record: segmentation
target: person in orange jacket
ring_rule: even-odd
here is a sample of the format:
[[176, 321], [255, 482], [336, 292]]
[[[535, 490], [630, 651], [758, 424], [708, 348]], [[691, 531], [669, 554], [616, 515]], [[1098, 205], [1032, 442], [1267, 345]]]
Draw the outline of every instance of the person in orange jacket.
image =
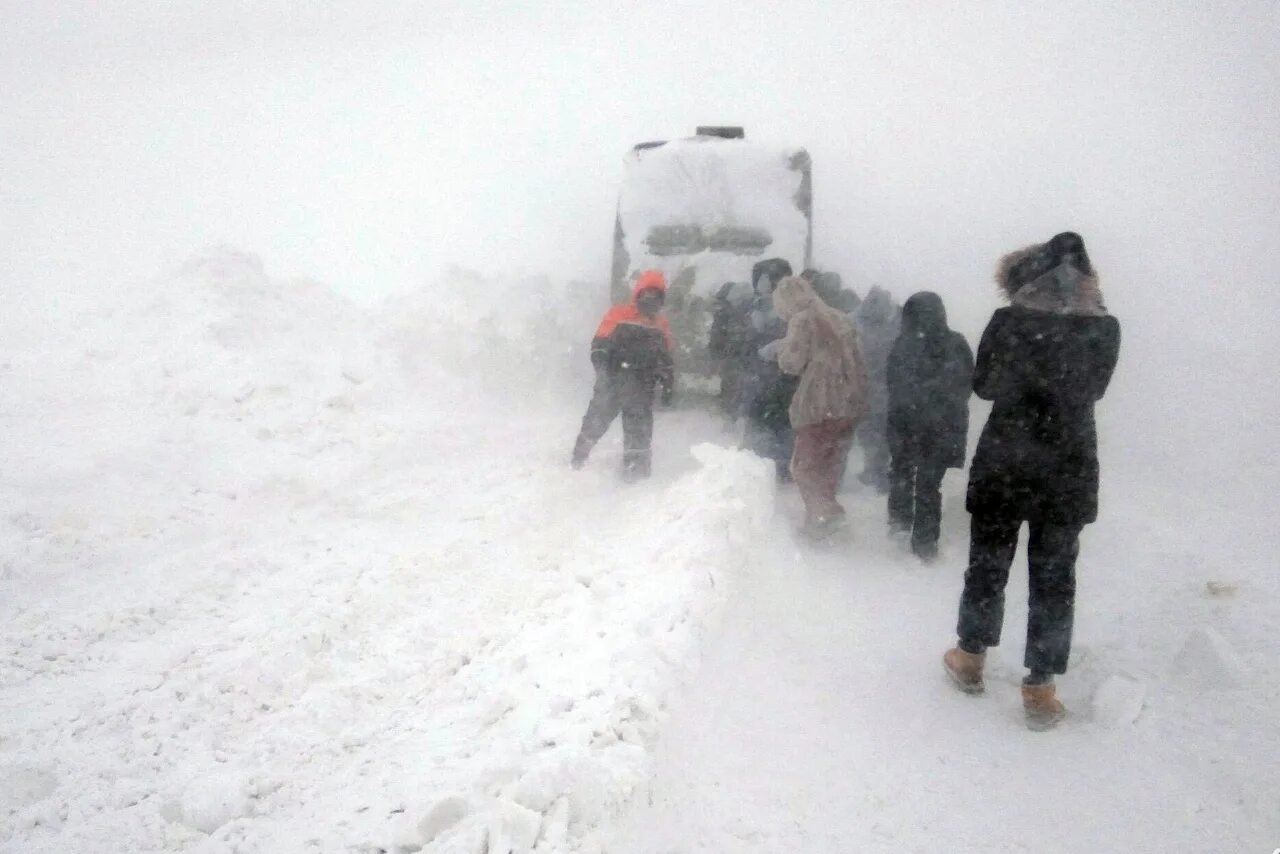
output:
[[622, 416], [624, 450], [623, 459], [623, 479], [634, 480], [649, 476], [651, 465], [651, 446], [655, 392], [660, 389], [664, 404], [670, 405], [674, 389], [673, 343], [667, 320], [661, 312], [666, 290], [665, 278], [659, 270], [646, 270], [635, 279], [630, 302], [610, 307], [597, 328], [591, 347], [591, 360], [596, 372], [594, 390], [572, 453], [572, 467], [582, 468], [592, 449], [618, 415]]

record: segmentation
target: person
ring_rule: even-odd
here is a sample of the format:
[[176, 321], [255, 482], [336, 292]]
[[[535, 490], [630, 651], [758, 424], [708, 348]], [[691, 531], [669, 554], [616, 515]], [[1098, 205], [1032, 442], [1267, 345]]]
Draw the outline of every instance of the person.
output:
[[773, 300], [774, 287], [784, 278], [792, 275], [792, 268], [785, 259], [772, 258], [754, 264], [752, 273], [755, 299], [751, 317], [752, 327], [748, 387], [744, 390], [745, 412], [744, 446], [774, 463], [778, 482], [785, 483], [791, 479], [790, 464], [794, 446], [794, 435], [789, 419], [788, 410], [799, 381], [796, 377], [783, 373], [774, 360], [762, 358], [758, 355], [762, 349], [786, 335], [787, 323], [777, 315]]
[[900, 310], [887, 290], [873, 285], [854, 313], [856, 333], [869, 380], [868, 396], [869, 410], [867, 417], [859, 424], [856, 439], [864, 454], [863, 470], [859, 476], [860, 482], [883, 494], [888, 492], [889, 452], [886, 439], [887, 393], [886, 372], [889, 352], [898, 335]]
[[651, 446], [655, 390], [660, 389], [664, 404], [670, 405], [674, 390], [673, 343], [666, 318], [661, 312], [666, 290], [665, 278], [659, 270], [646, 270], [635, 279], [631, 301], [608, 309], [598, 327], [591, 345], [591, 360], [596, 372], [594, 390], [573, 449], [571, 461], [574, 468], [582, 468], [595, 445], [618, 415], [622, 416], [624, 450], [623, 457], [623, 478], [629, 481], [647, 477], [651, 469]]
[[974, 379], [974, 392], [994, 403], [973, 460], [966, 501], [971, 517], [970, 557], [958, 613], [958, 644], [944, 655], [944, 667], [957, 686], [968, 693], [982, 692], [985, 650], [1000, 643], [1005, 590], [1021, 524], [1028, 522], [1029, 611], [1022, 697], [1027, 723], [1033, 730], [1053, 727], [1067, 712], [1055, 693], [1054, 676], [1066, 672], [1072, 636], [1078, 539], [1083, 527], [1097, 518], [1099, 475], [1094, 406], [1106, 390], [1118, 358], [1121, 326], [1106, 310], [1095, 272], [1080, 235], [1068, 232], [1003, 258], [996, 279], [1012, 305], [996, 310], [979, 343]]
[[744, 282], [727, 282], [718, 290], [713, 304], [712, 321], [708, 342], [708, 351], [715, 361], [720, 378], [719, 405], [722, 415], [731, 423], [741, 415], [744, 390], [752, 356], [752, 331], [750, 319], [753, 291], [752, 286]]
[[887, 443], [890, 453], [888, 513], [891, 533], [909, 535], [913, 554], [929, 563], [937, 556], [941, 514], [941, 484], [947, 469], [963, 467], [968, 427], [968, 399], [972, 389], [973, 353], [962, 335], [949, 329], [943, 300], [934, 292], [917, 292], [906, 301], [902, 310], [901, 331], [890, 352], [887, 364]]
[[808, 282], [798, 277], [783, 278], [773, 295], [778, 316], [787, 324], [785, 337], [766, 346], [761, 355], [767, 359], [776, 359], [780, 371], [799, 377], [798, 386], [788, 408], [789, 421], [796, 434], [791, 470], [805, 505], [804, 534], [816, 539], [823, 538], [846, 525], [845, 511], [836, 498], [840, 468], [851, 444], [855, 423], [866, 412], [866, 375], [858, 351], [854, 329], [840, 312], [826, 305]]

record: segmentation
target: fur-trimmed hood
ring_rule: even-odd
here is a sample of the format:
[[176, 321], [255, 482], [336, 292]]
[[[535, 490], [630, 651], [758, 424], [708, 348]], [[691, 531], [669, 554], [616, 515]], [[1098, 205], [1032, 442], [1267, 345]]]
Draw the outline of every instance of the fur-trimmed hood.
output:
[[1055, 265], [1048, 244], [1033, 244], [1009, 253], [1002, 257], [998, 263], [995, 276], [997, 285], [1011, 304], [1032, 310], [1058, 314], [1086, 316], [1105, 316], [1107, 312], [1096, 274], [1084, 272], [1066, 261]]
[[1023, 270], [1018, 267], [1026, 268], [1033, 258], [1044, 253], [1048, 244], [1038, 243], [1026, 246], [1008, 253], [999, 259], [995, 272], [995, 282], [1006, 299], [1011, 299], [1018, 289], [1028, 281], [1020, 276], [1015, 281], [1015, 271], [1022, 275]]

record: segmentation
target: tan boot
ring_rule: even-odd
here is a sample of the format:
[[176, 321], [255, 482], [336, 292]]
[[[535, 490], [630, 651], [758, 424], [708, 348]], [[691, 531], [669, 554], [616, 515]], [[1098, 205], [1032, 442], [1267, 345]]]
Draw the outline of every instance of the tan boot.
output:
[[1043, 731], [1055, 727], [1066, 715], [1065, 705], [1056, 698], [1055, 684], [1050, 683], [1038, 685], [1023, 685], [1021, 690], [1024, 710], [1028, 727], [1035, 731]]
[[969, 694], [982, 694], [985, 689], [983, 670], [985, 659], [985, 653], [977, 654], [970, 653], [955, 646], [945, 653], [943, 659], [944, 668], [954, 684], [963, 692]]

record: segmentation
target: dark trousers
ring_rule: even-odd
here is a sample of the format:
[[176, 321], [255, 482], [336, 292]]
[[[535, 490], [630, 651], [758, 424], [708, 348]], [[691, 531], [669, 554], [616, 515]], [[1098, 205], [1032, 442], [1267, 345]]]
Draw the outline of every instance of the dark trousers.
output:
[[729, 419], [734, 419], [742, 414], [744, 393], [747, 387], [748, 376], [745, 367], [741, 364], [741, 360], [728, 358], [721, 361], [719, 366], [720, 372], [720, 389], [718, 402], [722, 414]]
[[858, 479], [863, 483], [882, 493], [889, 491], [888, 474], [890, 463], [890, 454], [887, 437], [886, 416], [882, 413], [871, 413], [858, 424], [856, 434], [856, 441], [862, 447], [864, 455], [864, 467]]
[[650, 473], [655, 379], [622, 372], [615, 375], [599, 374], [573, 450], [573, 459], [576, 464], [584, 463], [592, 449], [607, 431], [612, 422], [621, 414], [623, 433], [623, 473], [630, 477], [647, 477]]
[[888, 509], [890, 525], [896, 529], [910, 532], [913, 549], [918, 552], [934, 550], [939, 539], [941, 516], [941, 496], [940, 489], [946, 470], [945, 466], [934, 461], [913, 459], [905, 454], [893, 457], [890, 467]]
[[[1072, 636], [1075, 590], [1075, 567], [1081, 526], [1031, 520], [1028, 553], [1029, 579], [1029, 608], [1025, 664], [1031, 671], [1060, 674], [1066, 672]], [[1004, 610], [1005, 588], [1016, 549], [1021, 520], [988, 515], [973, 515], [971, 522], [970, 560], [960, 605], [957, 631], [961, 648], [977, 653], [999, 644]]]

